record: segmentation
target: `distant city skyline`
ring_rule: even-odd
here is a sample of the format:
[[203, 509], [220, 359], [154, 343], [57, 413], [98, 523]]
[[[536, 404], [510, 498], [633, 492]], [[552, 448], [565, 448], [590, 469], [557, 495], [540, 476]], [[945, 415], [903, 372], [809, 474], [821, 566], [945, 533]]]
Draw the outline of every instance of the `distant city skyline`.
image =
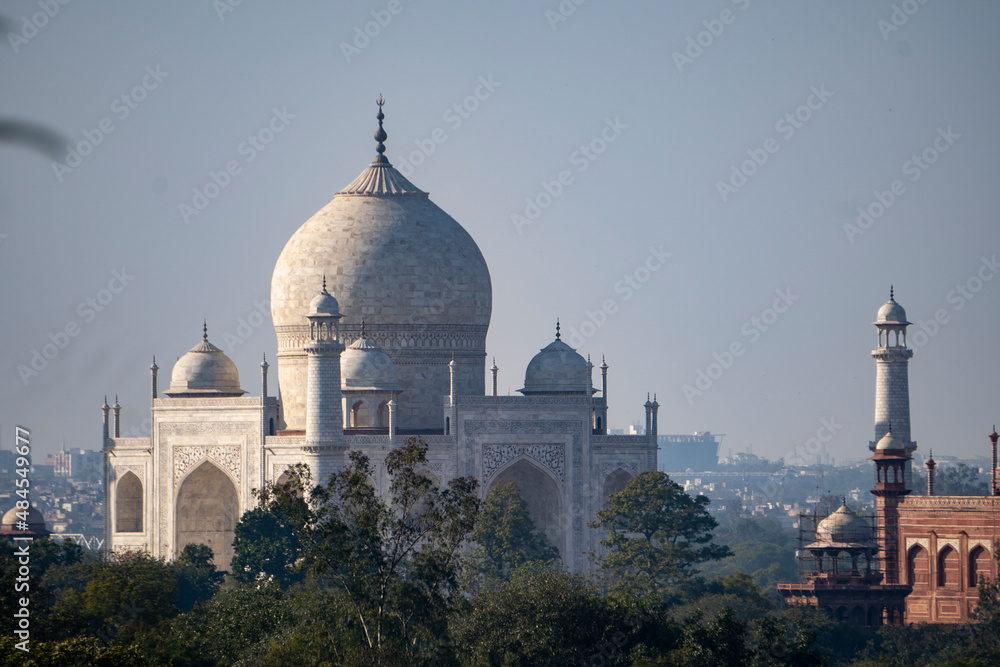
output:
[[15, 424], [31, 429], [36, 463], [62, 447], [99, 448], [101, 401], [119, 395], [125, 434], [148, 434], [149, 366], [155, 354], [165, 389], [174, 361], [200, 340], [203, 319], [211, 340], [235, 360], [244, 390], [258, 394], [261, 355], [277, 356], [268, 300], [274, 263], [290, 235], [370, 162], [375, 150], [375, 98], [385, 95], [386, 157], [472, 235], [486, 259], [494, 286], [486, 365], [497, 359], [500, 393], [520, 389], [530, 357], [552, 340], [559, 317], [565, 342], [609, 365], [610, 428], [641, 422], [647, 392], [659, 398], [659, 433], [725, 432], [723, 448], [786, 459], [816, 440], [838, 461], [865, 458], [874, 433], [875, 315], [893, 287], [911, 322], [910, 405], [917, 455], [985, 456], [991, 426], [1000, 420], [1000, 346], [994, 343], [1000, 322], [1000, 202], [995, 193], [999, 43], [1000, 7], [992, 3], [847, 2], [825, 5], [718, 0], [694, 5], [547, 2], [527, 7], [373, 1], [344, 7], [211, 3], [55, 5], [19, 0], [3, 6], [0, 119], [38, 123], [63, 137], [53, 157], [18, 143], [0, 143], [0, 337], [5, 343], [0, 386], [0, 443], [9, 450]]

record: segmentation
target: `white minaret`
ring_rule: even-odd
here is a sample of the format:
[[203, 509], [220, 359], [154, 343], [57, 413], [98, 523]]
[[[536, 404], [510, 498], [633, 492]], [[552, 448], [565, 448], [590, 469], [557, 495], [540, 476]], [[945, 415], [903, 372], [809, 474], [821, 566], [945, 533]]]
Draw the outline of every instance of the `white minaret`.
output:
[[306, 404], [306, 445], [313, 446], [344, 446], [341, 379], [341, 357], [344, 347], [339, 337], [339, 321], [342, 316], [336, 299], [327, 291], [324, 276], [322, 291], [311, 301], [308, 317], [310, 329], [310, 341], [304, 348], [308, 356], [308, 374]]
[[[879, 339], [877, 348], [871, 352], [876, 364], [875, 429], [874, 440], [869, 443], [869, 449], [874, 451], [877, 442], [891, 429], [893, 436], [902, 442], [907, 453], [912, 455], [917, 445], [911, 439], [908, 382], [908, 363], [914, 352], [906, 346], [906, 329], [911, 323], [907, 321], [905, 310], [894, 299], [894, 293], [891, 287], [889, 300], [879, 310], [874, 324], [878, 330]], [[908, 467], [905, 472], [906, 488], [910, 488], [910, 471]]]

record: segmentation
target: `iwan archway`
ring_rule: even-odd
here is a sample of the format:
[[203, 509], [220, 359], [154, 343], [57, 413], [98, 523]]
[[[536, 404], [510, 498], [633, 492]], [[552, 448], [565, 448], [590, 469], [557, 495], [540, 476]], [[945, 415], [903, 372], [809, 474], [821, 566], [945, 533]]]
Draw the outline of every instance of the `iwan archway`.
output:
[[177, 494], [175, 522], [175, 557], [190, 543], [208, 545], [214, 553], [216, 567], [220, 570], [229, 570], [233, 554], [234, 529], [240, 515], [237, 489], [229, 476], [211, 461], [204, 461], [185, 478]]
[[562, 554], [566, 554], [562, 493], [556, 481], [544, 470], [527, 459], [520, 459], [502, 471], [491, 483], [490, 488], [499, 484], [514, 483], [528, 507], [529, 513], [536, 526]]

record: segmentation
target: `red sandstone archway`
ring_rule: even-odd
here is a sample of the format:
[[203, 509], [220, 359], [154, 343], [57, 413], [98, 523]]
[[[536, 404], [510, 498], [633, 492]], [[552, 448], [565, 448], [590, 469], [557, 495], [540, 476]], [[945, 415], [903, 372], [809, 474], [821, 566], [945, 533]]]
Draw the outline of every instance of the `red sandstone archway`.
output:
[[929, 582], [929, 560], [927, 551], [921, 545], [915, 545], [909, 550], [907, 558], [907, 582], [912, 586], [921, 585], [926, 586]]
[[980, 574], [988, 581], [991, 581], [991, 557], [989, 551], [981, 545], [977, 545], [969, 554], [969, 565], [968, 569], [969, 577], [969, 588], [978, 587]]
[[937, 584], [940, 587], [954, 587], [959, 585], [960, 569], [959, 556], [956, 550], [947, 544], [939, 553], [938, 557]]

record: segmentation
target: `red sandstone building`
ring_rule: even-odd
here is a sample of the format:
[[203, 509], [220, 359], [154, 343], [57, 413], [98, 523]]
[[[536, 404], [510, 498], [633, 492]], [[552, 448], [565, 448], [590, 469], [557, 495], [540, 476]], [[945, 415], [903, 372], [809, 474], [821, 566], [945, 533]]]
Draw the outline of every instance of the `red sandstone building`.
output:
[[[880, 308], [875, 324], [879, 333], [879, 347], [871, 352], [876, 361], [875, 440], [869, 443], [876, 470], [873, 494], [877, 501], [873, 527], [857, 517], [845, 516], [846, 506], [818, 524], [815, 539], [799, 556], [809, 561], [804, 582], [777, 586], [789, 605], [828, 608], [836, 618], [860, 625], [876, 626], [885, 623], [967, 623], [977, 603], [979, 581], [997, 578], [996, 548], [1000, 548], [1000, 489], [997, 466], [997, 431], [991, 432], [992, 453], [991, 496], [934, 496], [934, 460], [929, 458], [927, 496], [911, 496], [912, 456], [917, 444], [910, 439], [908, 362], [914, 353], [906, 345], [907, 314], [890, 293], [890, 300]], [[850, 556], [852, 568], [838, 568], [838, 561]], [[870, 526], [873, 544], [869, 545], [863, 526]], [[864, 557], [865, 573], [856, 567], [860, 556]], [[849, 523], [851, 530], [830, 530]]]

